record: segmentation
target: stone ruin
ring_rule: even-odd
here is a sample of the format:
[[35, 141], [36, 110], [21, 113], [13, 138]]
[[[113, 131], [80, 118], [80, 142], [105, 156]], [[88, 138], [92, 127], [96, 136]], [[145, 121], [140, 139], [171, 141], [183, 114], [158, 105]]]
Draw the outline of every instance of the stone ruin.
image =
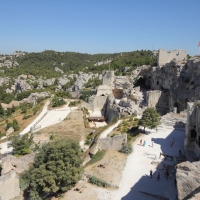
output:
[[[18, 175], [29, 168], [30, 163], [33, 163], [34, 158], [35, 154], [30, 154], [17, 158], [15, 156], [9, 155], [6, 156], [1, 159], [2, 170], [0, 178], [0, 198], [1, 200], [5, 200], [12, 199], [19, 196], [20, 194], [19, 181], [19, 177]], [[8, 193], [8, 189], [9, 187], [9, 191]]]
[[108, 137], [104, 138], [100, 138], [97, 143], [97, 146], [99, 150], [114, 150], [118, 151], [122, 149], [123, 145], [126, 144], [127, 140], [127, 134], [120, 134], [122, 135], [117, 135], [111, 138]]
[[129, 79], [125, 76], [116, 76], [114, 75], [114, 71], [103, 71], [102, 76], [102, 85], [101, 85], [97, 88], [96, 95], [91, 96], [89, 100], [89, 104], [91, 105], [92, 109], [93, 112], [97, 111], [101, 111], [102, 116], [105, 116], [108, 123], [112, 121], [115, 118], [126, 115], [131, 115], [136, 112], [135, 110], [143, 99], [139, 87], [135, 88], [134, 89]]
[[187, 56], [187, 52], [184, 50], [180, 49], [169, 51], [168, 51], [164, 49], [159, 49], [157, 62], [158, 66], [165, 65], [167, 63], [171, 62], [172, 60], [179, 61], [186, 60]]

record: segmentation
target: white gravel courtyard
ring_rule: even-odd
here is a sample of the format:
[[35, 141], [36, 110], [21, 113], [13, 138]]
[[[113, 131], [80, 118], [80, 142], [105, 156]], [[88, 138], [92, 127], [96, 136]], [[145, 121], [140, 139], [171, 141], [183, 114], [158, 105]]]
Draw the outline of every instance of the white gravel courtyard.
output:
[[[174, 183], [175, 176], [170, 175], [167, 181], [164, 175], [164, 169], [157, 169], [157, 164], [151, 164], [152, 160], [144, 153], [152, 154], [156, 154], [157, 158], [159, 158], [160, 152], [170, 155], [177, 156], [179, 155], [179, 149], [183, 152], [184, 138], [185, 134], [184, 131], [176, 130], [172, 128], [166, 127], [167, 128], [157, 130], [159, 132], [154, 132], [148, 135], [144, 135], [137, 139], [133, 144], [133, 152], [130, 156], [129, 154], [126, 165], [122, 175], [122, 179], [119, 186], [119, 189], [112, 191], [104, 189], [97, 189], [98, 195], [100, 200], [152, 200], [156, 199], [155, 198], [145, 194], [138, 192], [140, 191], [163, 196], [171, 200], [175, 200], [177, 192]], [[141, 139], [147, 143], [145, 147], [139, 145]], [[175, 140], [174, 146], [170, 147], [170, 144], [173, 137]], [[150, 178], [149, 175], [151, 168], [153, 171], [153, 178]], [[160, 181], [157, 181], [157, 175], [159, 171], [161, 176]], [[155, 142], [152, 148], [152, 140]], [[171, 163], [173, 161], [168, 161]]]

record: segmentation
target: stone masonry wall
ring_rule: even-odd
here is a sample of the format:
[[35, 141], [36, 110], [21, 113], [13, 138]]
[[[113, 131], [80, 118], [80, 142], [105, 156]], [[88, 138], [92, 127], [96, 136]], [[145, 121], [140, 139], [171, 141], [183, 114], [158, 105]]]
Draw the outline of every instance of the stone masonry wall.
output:
[[158, 66], [165, 65], [165, 64], [170, 62], [175, 59], [177, 60], [175, 61], [181, 61], [185, 59], [186, 59], [187, 54], [185, 50], [180, 49], [169, 51], [162, 49], [159, 50], [158, 61]]
[[118, 135], [111, 138], [107, 137], [108, 138], [100, 138], [98, 141], [98, 149], [101, 150], [118, 150], [116, 151], [120, 150], [127, 141], [127, 134], [121, 134], [123, 135]]

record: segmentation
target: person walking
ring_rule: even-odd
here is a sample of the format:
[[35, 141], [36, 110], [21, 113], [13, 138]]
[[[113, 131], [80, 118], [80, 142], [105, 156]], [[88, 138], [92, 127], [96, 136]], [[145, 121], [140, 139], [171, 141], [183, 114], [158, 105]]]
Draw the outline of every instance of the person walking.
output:
[[179, 150], [179, 156], [183, 155], [182, 154], [181, 150]]
[[140, 140], [140, 146], [142, 146], [142, 140]]
[[146, 141], [144, 141], [143, 144], [144, 148], [146, 144]]
[[166, 180], [168, 180], [169, 175], [169, 171], [167, 169], [166, 176]]
[[158, 173], [157, 177], [157, 181], [161, 180], [160, 179], [160, 173]]
[[150, 176], [152, 179], [152, 176], [153, 172], [151, 168], [150, 172]]
[[167, 168], [165, 166], [164, 171], [164, 176], [167, 177]]
[[172, 139], [170, 146], [171, 147], [172, 147], [174, 142], [173, 141]]

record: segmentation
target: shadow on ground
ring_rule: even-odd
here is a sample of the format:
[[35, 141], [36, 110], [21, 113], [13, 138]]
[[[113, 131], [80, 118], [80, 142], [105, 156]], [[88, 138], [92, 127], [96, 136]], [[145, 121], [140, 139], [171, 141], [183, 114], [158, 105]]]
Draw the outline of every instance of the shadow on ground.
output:
[[[160, 169], [160, 168], [156, 166], [158, 165], [155, 159], [155, 163], [152, 163], [153, 175], [151, 179], [149, 175], [150, 174], [144, 174], [135, 185], [131, 188], [130, 187], [130, 191], [126, 196], [122, 197], [122, 200], [151, 200], [160, 199], [157, 197], [161, 196], [164, 197], [163, 200], [176, 200], [177, 190], [174, 183], [175, 177], [175, 173], [170, 173], [168, 180], [167, 181], [164, 175], [164, 169]], [[159, 143], [162, 153], [165, 154], [172, 156], [177, 156], [179, 155], [179, 151], [180, 149], [183, 153], [183, 148], [185, 133], [184, 131], [174, 129], [165, 139], [159, 137], [159, 133], [157, 134], [156, 134], [158, 137], [152, 137], [151, 140], [154, 141], [154, 145]], [[161, 157], [164, 165], [166, 163], [170, 165], [174, 162], [169, 159], [168, 157], [165, 161], [164, 157]], [[174, 145], [170, 148], [171, 141], [174, 139], [175, 140]], [[160, 173], [160, 179], [158, 182], [157, 177], [158, 173]], [[157, 157], [159, 157], [160, 153], [161, 152], [156, 152]], [[150, 162], [154, 161], [149, 159], [149, 163]], [[155, 147], [147, 147], [152, 149]], [[150, 194], [154, 195], [156, 196], [150, 196], [152, 195]], [[174, 172], [173, 170], [170, 172]], [[152, 144], [148, 145], [149, 146]]]

